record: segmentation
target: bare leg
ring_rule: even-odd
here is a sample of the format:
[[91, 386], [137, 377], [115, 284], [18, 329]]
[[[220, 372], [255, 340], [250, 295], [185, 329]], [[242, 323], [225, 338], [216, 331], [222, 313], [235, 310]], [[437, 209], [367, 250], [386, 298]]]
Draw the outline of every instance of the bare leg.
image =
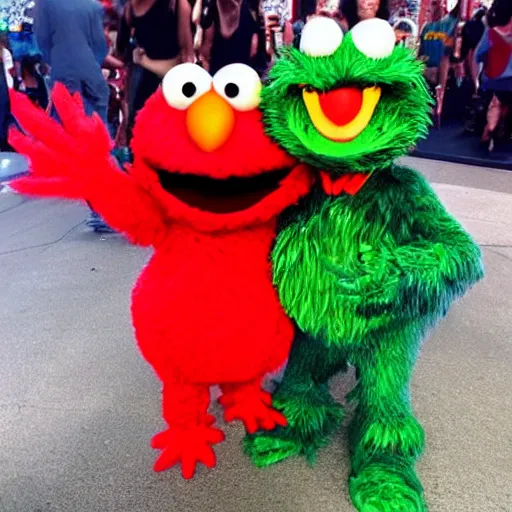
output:
[[489, 151], [492, 151], [494, 148], [494, 138], [496, 130], [500, 121], [501, 109], [501, 104], [495, 94], [489, 105], [487, 113], [487, 124], [484, 130], [482, 137], [482, 142], [489, 142]]

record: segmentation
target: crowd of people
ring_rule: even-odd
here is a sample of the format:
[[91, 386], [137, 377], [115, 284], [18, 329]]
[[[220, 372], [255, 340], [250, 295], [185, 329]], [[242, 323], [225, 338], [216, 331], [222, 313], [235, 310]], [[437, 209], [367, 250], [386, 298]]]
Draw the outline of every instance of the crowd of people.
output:
[[[301, 30], [308, 18], [319, 14], [336, 19], [346, 32], [360, 20], [376, 17], [390, 20], [388, 0], [311, 0], [311, 5], [305, 5], [301, 19], [293, 20], [287, 2], [279, 0], [119, 0], [36, 0], [33, 30], [38, 50], [14, 60], [9, 48], [9, 40], [5, 32], [0, 39], [1, 57], [5, 71], [0, 78], [0, 145], [8, 149], [7, 128], [10, 122], [8, 88], [22, 90], [42, 108], [53, 114], [49, 92], [53, 83], [60, 81], [71, 91], [80, 93], [89, 112], [96, 112], [108, 126], [121, 158], [129, 158], [129, 147], [135, 116], [158, 87], [164, 75], [180, 62], [197, 62], [213, 74], [228, 63], [241, 62], [250, 65], [263, 76], [282, 45], [298, 44]], [[490, 9], [478, 8], [470, 20], [463, 20], [459, 2], [449, 13], [444, 14], [442, 0], [432, 0], [429, 20], [418, 33], [417, 42], [418, 57], [425, 62], [425, 76], [437, 101], [436, 117], [441, 117], [446, 93], [470, 82], [471, 91], [466, 122], [468, 129], [481, 131], [482, 140], [491, 150], [497, 139], [511, 136], [506, 130], [512, 108], [512, 1], [496, 0]], [[410, 32], [409, 27], [397, 25], [397, 44], [403, 44]], [[109, 229], [92, 212], [90, 225], [97, 230]], [[480, 115], [480, 129], [476, 119]]]
[[464, 100], [466, 130], [480, 134], [482, 144], [492, 151], [497, 141], [510, 141], [512, 129], [510, 114], [512, 86], [512, 3], [508, 0], [495, 0], [489, 10], [482, 7], [476, 9], [470, 20], [464, 21], [461, 17], [459, 2], [451, 12], [444, 16], [440, 0], [433, 0], [431, 19], [423, 28], [420, 35], [418, 57], [426, 62], [425, 75], [435, 94], [437, 102], [437, 117], [439, 122], [446, 103], [445, 94], [451, 88], [451, 102], [457, 102], [457, 98]]

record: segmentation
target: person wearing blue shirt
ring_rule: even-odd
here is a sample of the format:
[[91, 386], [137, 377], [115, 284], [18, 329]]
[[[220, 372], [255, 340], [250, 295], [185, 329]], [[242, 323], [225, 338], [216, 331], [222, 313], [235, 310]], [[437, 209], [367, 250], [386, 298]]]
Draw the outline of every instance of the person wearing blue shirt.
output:
[[443, 8], [441, 0], [432, 0], [431, 6], [432, 10], [432, 21], [425, 24], [420, 35], [420, 46], [418, 55], [426, 62], [426, 78], [431, 84], [436, 85], [442, 81], [440, 77], [440, 70], [443, 65], [449, 64], [449, 56], [453, 48], [454, 38], [458, 22], [458, 13], [455, 9], [442, 18], [442, 12]]
[[[106, 125], [109, 97], [109, 89], [101, 68], [108, 53], [107, 43], [103, 27], [104, 8], [96, 0], [37, 0], [34, 13], [34, 33], [44, 61], [50, 66], [51, 83], [60, 82], [72, 93], [79, 92], [83, 100], [87, 114], [97, 113]], [[97, 213], [91, 210], [87, 225], [97, 232], [112, 232], [104, 222]]]
[[480, 42], [475, 51], [475, 58], [477, 62], [483, 64], [483, 70], [481, 84], [485, 97], [491, 98], [487, 113], [487, 124], [482, 135], [482, 143], [488, 145], [489, 151], [493, 151], [497, 140], [503, 137], [506, 141], [508, 136], [505, 132], [501, 133], [500, 126], [505, 125], [505, 120], [512, 107], [512, 3], [508, 0], [495, 0], [487, 16], [488, 25]]
[[35, 7], [34, 20], [34, 33], [45, 62], [50, 65], [52, 82], [58, 81], [62, 83], [72, 92], [79, 92], [83, 98], [88, 113], [96, 112], [106, 123], [109, 94], [108, 85], [102, 73], [101, 66], [107, 55], [108, 50], [103, 28], [103, 7], [95, 0], [38, 0]]

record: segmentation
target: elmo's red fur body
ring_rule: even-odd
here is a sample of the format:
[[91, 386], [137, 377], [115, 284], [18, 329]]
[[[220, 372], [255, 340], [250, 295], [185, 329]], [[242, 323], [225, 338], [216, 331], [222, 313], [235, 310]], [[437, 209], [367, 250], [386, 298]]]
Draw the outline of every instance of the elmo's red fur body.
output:
[[[183, 382], [206, 385], [254, 381], [260, 381], [267, 373], [280, 367], [286, 360], [293, 336], [293, 326], [283, 310], [271, 281], [269, 253], [275, 234], [275, 221], [263, 225], [229, 233], [202, 233], [183, 225], [170, 227], [168, 240], [157, 251], [140, 277], [133, 293], [133, 319], [140, 348], [143, 354], [164, 381], [170, 376]], [[169, 415], [179, 411], [168, 411]]]

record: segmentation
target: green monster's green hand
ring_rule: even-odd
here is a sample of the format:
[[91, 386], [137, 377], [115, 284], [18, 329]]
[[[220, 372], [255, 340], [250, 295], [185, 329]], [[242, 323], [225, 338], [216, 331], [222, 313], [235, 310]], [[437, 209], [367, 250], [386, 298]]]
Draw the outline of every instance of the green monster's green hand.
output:
[[406, 245], [388, 248], [384, 246], [376, 249], [366, 244], [360, 246], [360, 274], [354, 277], [347, 274], [343, 268], [331, 268], [340, 277], [339, 293], [357, 305], [357, 313], [384, 325], [386, 321], [443, 316], [453, 299], [462, 295], [468, 286], [482, 277], [481, 252], [468, 235], [440, 208], [436, 217], [432, 211], [421, 223], [422, 227], [428, 226], [435, 220], [435, 230], [423, 233], [423, 239]]

